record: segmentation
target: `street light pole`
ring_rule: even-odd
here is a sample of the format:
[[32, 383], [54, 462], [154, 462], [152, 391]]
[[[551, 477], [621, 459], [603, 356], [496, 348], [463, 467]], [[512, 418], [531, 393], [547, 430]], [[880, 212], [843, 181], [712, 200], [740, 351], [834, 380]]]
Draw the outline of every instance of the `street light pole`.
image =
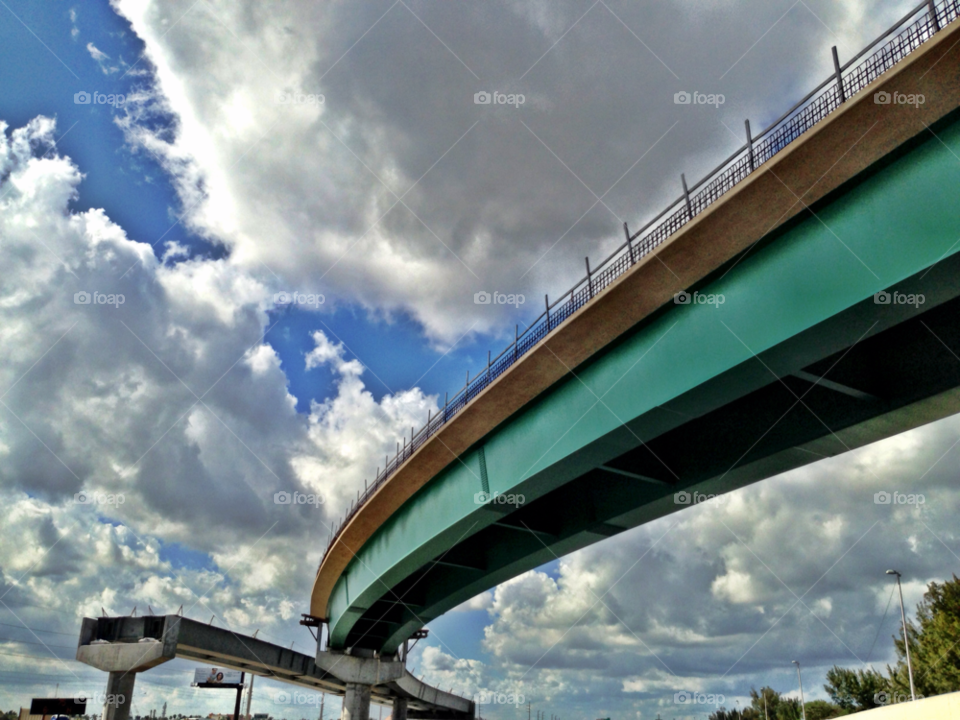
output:
[[909, 647], [909, 642], [906, 623], [901, 581], [901, 573], [895, 570], [887, 570], [886, 575], [896, 575], [899, 594], [903, 632], [905, 651], [906, 656], [912, 701], [916, 701], [914, 682]]
[[802, 720], [806, 720], [805, 709], [805, 705], [802, 684], [802, 680], [800, 668], [800, 664], [797, 660], [791, 661], [796, 665], [798, 674], [798, 678], [800, 689], [801, 708], [802, 714]]

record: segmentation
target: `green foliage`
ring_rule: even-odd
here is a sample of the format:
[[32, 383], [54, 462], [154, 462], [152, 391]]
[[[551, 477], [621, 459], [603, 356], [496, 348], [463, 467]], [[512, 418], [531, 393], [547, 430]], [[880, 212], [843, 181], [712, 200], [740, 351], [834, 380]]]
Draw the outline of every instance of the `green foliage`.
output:
[[827, 684], [823, 687], [836, 705], [844, 710], [856, 712], [881, 706], [874, 700], [879, 693], [888, 693], [890, 689], [890, 681], [880, 673], [871, 669], [856, 671], [835, 666], [826, 673]]
[[[960, 598], [960, 579], [955, 574], [951, 580], [943, 583], [931, 582], [917, 610], [918, 627], [910, 620], [907, 624], [911, 659], [917, 695], [931, 696], [960, 690]], [[891, 692], [909, 695], [910, 689], [902, 635], [894, 638], [899, 661], [895, 667], [889, 668]]]
[[830, 718], [837, 718], [848, 714], [848, 711], [834, 704], [824, 700], [816, 700], [805, 703], [805, 707], [807, 720], [826, 720]]
[[[710, 716], [710, 720], [760, 720], [801, 720], [802, 714], [799, 700], [783, 697], [772, 688], [764, 687], [760, 691], [750, 689], [751, 705], [743, 710], [742, 715], [736, 710], [719, 709]], [[807, 720], [823, 720], [840, 717], [848, 713], [844, 709], [826, 701], [819, 700], [806, 703], [806, 712]], [[766, 715], [764, 708], [764, 701], [766, 701]]]
[[709, 720], [739, 720], [737, 716], [736, 710], [727, 710], [723, 707], [720, 707], [709, 716]]
[[766, 701], [766, 709], [768, 720], [797, 720], [801, 719], [800, 701], [796, 699], [785, 698], [770, 687], [763, 687], [758, 693], [755, 689], [751, 689], [751, 708], [754, 712], [757, 720], [764, 720], [764, 701]]

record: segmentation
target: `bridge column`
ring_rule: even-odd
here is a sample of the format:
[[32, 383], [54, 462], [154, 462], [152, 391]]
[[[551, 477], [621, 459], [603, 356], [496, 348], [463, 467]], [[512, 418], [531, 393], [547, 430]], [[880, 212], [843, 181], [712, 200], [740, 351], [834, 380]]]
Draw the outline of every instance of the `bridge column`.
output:
[[370, 711], [371, 685], [361, 683], [347, 682], [346, 689], [343, 705], [341, 720], [370, 720]]
[[407, 720], [407, 716], [408, 702], [407, 698], [402, 697], [398, 697], [394, 699], [392, 715], [392, 720]]
[[115, 671], [108, 674], [105, 700], [102, 713], [102, 720], [129, 720], [130, 714], [130, 707], [132, 702], [136, 673], [132, 672], [119, 672]]
[[371, 686], [392, 682], [401, 678], [404, 673], [403, 664], [395, 657], [379, 657], [369, 650], [355, 650], [351, 653], [323, 650], [317, 650], [316, 661], [317, 667], [344, 682], [346, 690], [344, 698], [341, 720], [370, 720]]

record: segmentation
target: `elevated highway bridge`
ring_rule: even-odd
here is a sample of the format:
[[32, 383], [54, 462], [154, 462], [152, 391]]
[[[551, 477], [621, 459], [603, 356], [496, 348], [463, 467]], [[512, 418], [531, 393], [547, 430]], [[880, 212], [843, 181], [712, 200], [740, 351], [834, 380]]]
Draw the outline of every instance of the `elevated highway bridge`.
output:
[[[750, 141], [716, 173], [689, 190], [651, 227], [628, 237], [624, 247], [542, 318], [416, 436], [370, 488], [332, 537], [314, 582], [310, 613], [329, 624], [329, 646], [337, 651], [391, 654], [427, 622], [479, 593], [548, 561], [683, 508], [687, 493], [723, 493], [960, 412], [960, 31], [956, 3], [938, 4], [935, 23], [926, 2], [894, 31], [845, 66], [774, 126]], [[524, 503], [482, 502], [495, 493], [524, 497]], [[910, 94], [924, 102], [897, 102]]]
[[[174, 617], [85, 620], [77, 659], [110, 672], [107, 695], [132, 686], [134, 674], [176, 656], [205, 660], [345, 696], [342, 720], [369, 720], [369, 702], [393, 702], [393, 717], [466, 718], [476, 715], [474, 703], [415, 681], [404, 668], [404, 644], [428, 622], [476, 594], [565, 554], [684, 508], [690, 493], [721, 494], [960, 412], [960, 4], [952, 0], [924, 2], [870, 46], [842, 66], [834, 54], [836, 72], [775, 123], [747, 143], [699, 183], [642, 229], [627, 236], [621, 249], [553, 305], [409, 440], [334, 530], [313, 584], [308, 621], [327, 627], [314, 658]], [[129, 703], [105, 708], [104, 720], [128, 720]]]

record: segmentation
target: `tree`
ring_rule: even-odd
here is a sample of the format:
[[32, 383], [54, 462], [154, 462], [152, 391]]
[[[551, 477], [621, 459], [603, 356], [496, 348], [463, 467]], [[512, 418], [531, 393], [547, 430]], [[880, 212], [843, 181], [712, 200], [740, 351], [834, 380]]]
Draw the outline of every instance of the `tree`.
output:
[[835, 666], [826, 673], [827, 684], [823, 687], [834, 702], [838, 707], [848, 711], [856, 712], [873, 708], [882, 705], [874, 700], [879, 693], [885, 693], [890, 691], [890, 681], [880, 673], [872, 669], [860, 670], [856, 671]]
[[799, 700], [783, 697], [770, 687], [764, 687], [758, 692], [754, 689], [750, 690], [751, 700], [751, 708], [758, 720], [765, 720], [764, 702], [766, 701], [766, 716], [771, 720], [797, 720], [801, 719], [801, 713]]
[[709, 716], [709, 720], [738, 720], [736, 710], [728, 710], [724, 707], [720, 707]]
[[805, 703], [806, 716], [807, 720], [826, 720], [830, 718], [837, 718], [847, 715], [848, 711], [832, 703], [822, 700], [815, 700]]
[[[960, 578], [953, 574], [952, 580], [942, 583], [931, 582], [917, 609], [919, 628], [910, 620], [907, 624], [907, 634], [910, 644], [910, 652], [917, 695], [930, 696], [956, 691], [960, 686], [960, 648], [956, 645], [960, 637]], [[903, 637], [894, 637], [899, 662], [894, 668], [889, 667], [891, 692], [909, 696], [910, 688], [906, 662]]]

